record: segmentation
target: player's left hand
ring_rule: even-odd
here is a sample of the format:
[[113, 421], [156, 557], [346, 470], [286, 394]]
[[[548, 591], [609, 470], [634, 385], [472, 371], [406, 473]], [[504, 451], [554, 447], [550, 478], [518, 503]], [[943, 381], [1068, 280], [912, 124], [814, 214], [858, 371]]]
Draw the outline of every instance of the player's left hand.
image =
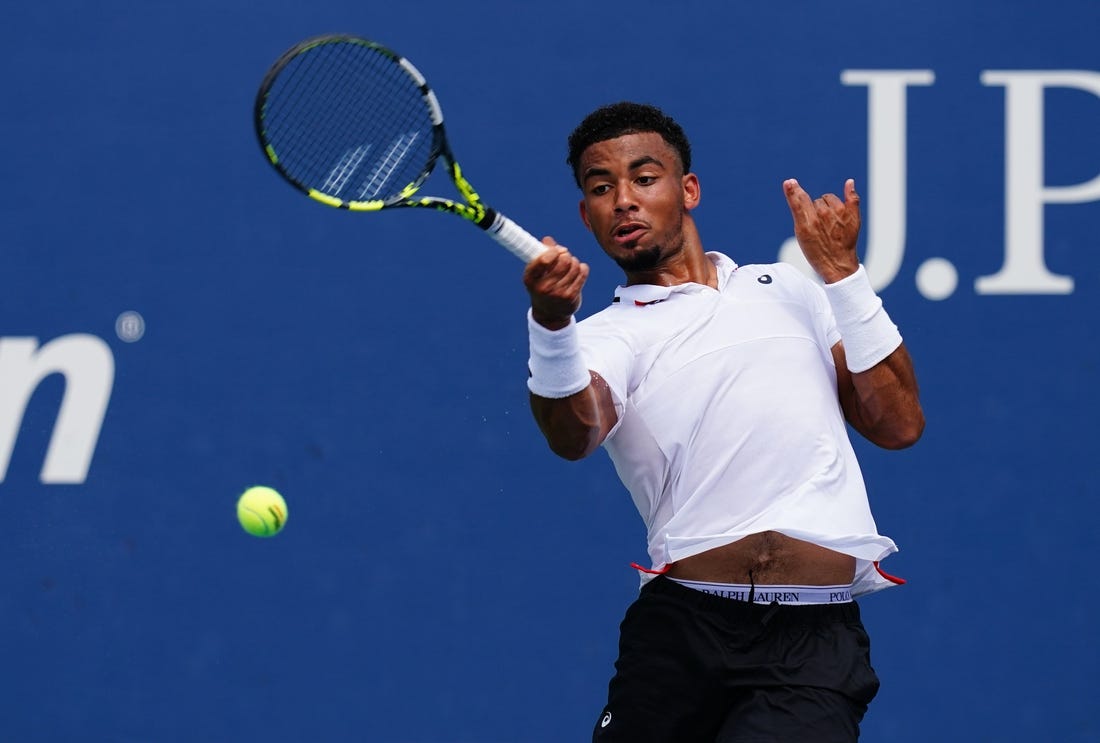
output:
[[809, 264], [826, 283], [835, 283], [858, 270], [859, 262], [856, 246], [861, 225], [860, 200], [853, 179], [848, 179], [844, 185], [844, 201], [830, 192], [813, 200], [794, 178], [783, 182], [784, 192], [793, 217], [795, 236]]

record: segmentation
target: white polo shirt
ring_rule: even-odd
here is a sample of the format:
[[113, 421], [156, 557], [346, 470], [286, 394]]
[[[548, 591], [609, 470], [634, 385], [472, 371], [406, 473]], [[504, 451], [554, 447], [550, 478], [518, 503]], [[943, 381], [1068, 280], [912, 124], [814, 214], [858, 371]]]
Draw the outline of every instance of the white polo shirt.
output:
[[894, 585], [877, 571], [875, 563], [898, 549], [890, 539], [878, 534], [838, 397], [831, 348], [841, 339], [823, 289], [787, 264], [738, 266], [723, 253], [707, 253], [718, 270], [718, 289], [693, 283], [669, 287], [642, 285], [617, 288], [614, 304], [578, 323], [582, 352], [588, 366], [608, 381], [619, 419], [603, 443], [646, 525], [653, 569], [759, 532], [775, 531], [856, 557], [857, 571], [853, 596]]

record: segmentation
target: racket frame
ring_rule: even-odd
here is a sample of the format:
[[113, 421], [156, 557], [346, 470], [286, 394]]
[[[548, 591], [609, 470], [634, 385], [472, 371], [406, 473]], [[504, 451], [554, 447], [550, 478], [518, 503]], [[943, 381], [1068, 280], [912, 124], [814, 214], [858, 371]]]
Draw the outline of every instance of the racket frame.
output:
[[[324, 34], [301, 41], [282, 54], [268, 70], [258, 90], [253, 109], [255, 133], [267, 160], [286, 181], [319, 203], [334, 208], [360, 212], [375, 212], [392, 208], [426, 208], [457, 215], [485, 230], [498, 242], [526, 262], [545, 250], [545, 246], [509, 219], [484, 203], [472, 185], [464, 176], [452, 153], [445, 131], [442, 109], [435, 94], [422, 74], [410, 60], [378, 42], [347, 34]], [[360, 201], [347, 200], [325, 193], [298, 180], [283, 166], [278, 153], [267, 136], [265, 118], [271, 91], [280, 75], [293, 60], [326, 44], [343, 44], [347, 43], [365, 46], [387, 58], [415, 83], [432, 123], [432, 144], [429, 156], [418, 177], [389, 198]], [[416, 196], [440, 159], [463, 200], [433, 196]]]

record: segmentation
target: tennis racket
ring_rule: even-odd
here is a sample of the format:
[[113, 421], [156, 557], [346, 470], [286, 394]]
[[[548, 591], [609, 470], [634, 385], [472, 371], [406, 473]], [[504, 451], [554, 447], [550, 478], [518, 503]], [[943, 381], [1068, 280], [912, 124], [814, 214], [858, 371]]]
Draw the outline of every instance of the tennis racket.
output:
[[[367, 212], [396, 208], [425, 208], [455, 214], [475, 224], [526, 263], [547, 248], [507, 217], [484, 203], [457, 165], [445, 133], [441, 107], [422, 74], [408, 60], [377, 42], [346, 35], [324, 35], [302, 41], [283, 54], [265, 74], [254, 104], [254, 128], [267, 159], [284, 179], [317, 201], [330, 207]], [[462, 200], [416, 195], [438, 161], [442, 161]]]

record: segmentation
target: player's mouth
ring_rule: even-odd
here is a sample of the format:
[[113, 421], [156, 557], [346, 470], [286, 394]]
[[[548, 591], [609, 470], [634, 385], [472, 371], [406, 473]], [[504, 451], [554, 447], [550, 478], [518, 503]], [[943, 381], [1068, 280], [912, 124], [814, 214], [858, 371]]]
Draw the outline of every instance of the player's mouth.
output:
[[611, 233], [615, 242], [620, 245], [625, 245], [635, 243], [648, 229], [648, 225], [640, 222], [635, 222], [625, 222], [615, 226]]

